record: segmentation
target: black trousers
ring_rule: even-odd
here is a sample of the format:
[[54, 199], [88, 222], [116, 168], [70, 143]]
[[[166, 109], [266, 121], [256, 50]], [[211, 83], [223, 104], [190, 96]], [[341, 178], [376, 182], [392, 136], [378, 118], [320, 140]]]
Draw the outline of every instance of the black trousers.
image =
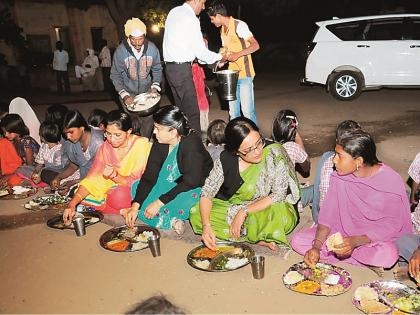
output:
[[67, 71], [61, 71], [55, 70], [56, 74], [57, 88], [58, 93], [62, 94], [63, 90], [62, 82], [64, 82], [64, 89], [65, 93], [70, 93], [70, 87], [68, 73]]
[[165, 68], [167, 81], [171, 89], [174, 99], [175, 105], [181, 109], [188, 118], [191, 128], [197, 131], [201, 131], [200, 122], [200, 114], [198, 106], [197, 97], [192, 77], [191, 63], [176, 64], [166, 63]]
[[103, 82], [104, 86], [104, 90], [110, 92], [112, 92], [113, 88], [113, 85], [110, 78], [110, 67], [102, 67]]

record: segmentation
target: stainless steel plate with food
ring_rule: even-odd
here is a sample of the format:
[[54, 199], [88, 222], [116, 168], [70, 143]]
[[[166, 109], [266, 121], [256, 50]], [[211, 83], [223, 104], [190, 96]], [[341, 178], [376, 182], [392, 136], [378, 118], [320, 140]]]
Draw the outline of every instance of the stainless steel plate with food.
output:
[[131, 228], [124, 226], [113, 228], [105, 232], [100, 238], [99, 242], [101, 246], [105, 249], [112, 251], [119, 252], [131, 252], [141, 250], [149, 247], [148, 244], [148, 238], [153, 235], [160, 237], [160, 232], [156, 229], [152, 227], [145, 225], [137, 225]]
[[363, 285], [357, 288], [353, 296], [352, 302], [355, 307], [367, 314], [390, 314], [399, 311], [410, 314], [420, 314], [420, 294], [417, 290], [406, 285], [398, 281], [392, 280], [378, 280]]
[[30, 197], [36, 194], [37, 192], [37, 188], [34, 188], [30, 186], [14, 186], [12, 187], [8, 187], [0, 190], [0, 200], [25, 199]]
[[[85, 226], [89, 226], [97, 223], [103, 220], [104, 217], [102, 213], [97, 211], [83, 211], [77, 213], [83, 215], [85, 223]], [[69, 225], [65, 225], [63, 219], [62, 214], [55, 216], [48, 220], [47, 222], [47, 226], [51, 228], [58, 229], [74, 229], [74, 227], [72, 223]]]
[[24, 208], [30, 210], [48, 210], [46, 209], [55, 210], [63, 210], [66, 206], [70, 200], [70, 198], [69, 197], [52, 194], [47, 194], [49, 195], [45, 195], [37, 197], [29, 201], [24, 204]]
[[335, 296], [346, 292], [352, 286], [352, 279], [350, 273], [340, 267], [324, 263], [317, 263], [315, 267], [313, 268], [308, 267], [304, 262], [300, 262], [291, 266], [283, 276], [283, 282], [286, 287], [291, 290], [297, 292], [311, 295], [324, 296]]
[[200, 245], [189, 252], [187, 259], [188, 264], [194, 268], [204, 271], [213, 272], [223, 272], [232, 271], [243, 267], [249, 263], [249, 259], [255, 254], [252, 248], [248, 245], [244, 243], [226, 242], [216, 242], [217, 251], [209, 250], [205, 245]]
[[158, 104], [161, 98], [162, 97], [158, 94], [147, 93], [143, 93], [138, 95], [134, 98], [134, 103], [130, 105], [127, 105], [127, 109], [132, 112], [136, 112], [140, 115], [144, 116], [149, 115], [153, 113], [159, 108]]

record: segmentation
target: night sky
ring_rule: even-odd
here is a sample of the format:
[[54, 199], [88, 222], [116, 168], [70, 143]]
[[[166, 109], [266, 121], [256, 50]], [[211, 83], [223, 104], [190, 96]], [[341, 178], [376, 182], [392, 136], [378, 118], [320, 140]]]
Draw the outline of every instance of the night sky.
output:
[[[329, 20], [333, 17], [338, 17], [342, 18], [347, 17], [373, 15], [391, 13], [420, 13], [420, 0], [324, 0], [318, 1], [306, 0], [227, 0], [225, 2], [231, 15], [238, 18], [238, 4], [240, 4], [241, 12], [240, 18], [246, 22], [260, 43], [299, 41], [310, 41], [313, 36], [316, 29], [315, 21]], [[210, 23], [206, 14], [202, 14], [201, 17], [203, 31], [208, 32], [211, 38], [217, 40], [217, 33]], [[208, 4], [212, 0], [207, 0]]]

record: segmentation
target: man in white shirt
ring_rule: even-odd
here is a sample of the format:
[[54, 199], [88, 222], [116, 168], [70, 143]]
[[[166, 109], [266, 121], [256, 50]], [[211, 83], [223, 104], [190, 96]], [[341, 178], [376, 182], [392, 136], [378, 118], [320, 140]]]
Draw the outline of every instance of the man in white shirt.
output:
[[57, 88], [58, 93], [61, 94], [63, 91], [62, 83], [64, 83], [64, 90], [66, 94], [70, 93], [70, 87], [68, 75], [67, 66], [69, 59], [68, 52], [63, 49], [63, 45], [61, 41], [56, 41], [56, 50], [54, 51], [53, 64], [53, 70], [56, 72]]
[[191, 127], [195, 130], [200, 131], [200, 117], [196, 93], [192, 77], [191, 64], [197, 58], [200, 63], [211, 64], [221, 61], [225, 61], [225, 58], [220, 54], [210, 51], [204, 43], [199, 20], [197, 16], [204, 10], [206, 0], [187, 0], [183, 5], [173, 8], [169, 13], [166, 20], [164, 37], [163, 42], [163, 55], [165, 63], [165, 69], [168, 83], [171, 88], [175, 103], [186, 115], [189, 120]]
[[103, 39], [102, 42], [102, 48], [99, 54], [100, 64], [102, 71], [104, 87], [105, 92], [106, 91], [111, 91], [112, 85], [111, 81], [110, 80], [110, 71], [112, 63], [111, 60], [111, 55], [110, 50], [107, 46], [107, 40]]

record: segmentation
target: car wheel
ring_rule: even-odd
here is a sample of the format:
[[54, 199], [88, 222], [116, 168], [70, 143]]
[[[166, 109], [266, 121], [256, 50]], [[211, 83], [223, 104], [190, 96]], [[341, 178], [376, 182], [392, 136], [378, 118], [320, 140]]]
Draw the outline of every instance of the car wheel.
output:
[[339, 100], [343, 101], [347, 101], [355, 99], [361, 95], [362, 89], [362, 80], [359, 74], [355, 72], [351, 71], [341, 71], [333, 74], [329, 81], [329, 90], [333, 97]]

